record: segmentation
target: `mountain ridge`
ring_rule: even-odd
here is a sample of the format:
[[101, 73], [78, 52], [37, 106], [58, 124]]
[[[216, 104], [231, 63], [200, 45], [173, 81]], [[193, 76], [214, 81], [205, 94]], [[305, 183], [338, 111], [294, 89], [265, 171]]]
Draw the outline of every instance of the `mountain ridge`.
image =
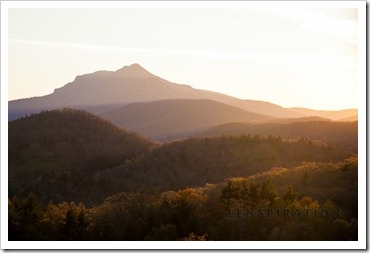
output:
[[353, 108], [337, 110], [318, 110], [305, 108], [299, 107], [293, 107], [288, 109], [305, 115], [306, 116], [316, 116], [325, 118], [329, 118], [333, 120], [341, 120], [346, 118], [350, 118], [358, 115], [358, 110]]
[[[82, 108], [94, 105], [119, 104], [126, 104], [136, 102], [145, 102], [168, 99], [209, 99], [224, 103], [257, 113], [274, 115], [278, 117], [295, 116], [299, 116], [299, 113], [293, 113], [277, 105], [260, 101], [244, 100], [232, 97], [224, 94], [211, 91], [195, 89], [188, 85], [173, 83], [155, 75], [146, 70], [138, 64], [133, 64], [119, 69], [115, 71], [99, 71], [77, 76], [74, 81], [68, 83], [62, 87], [55, 89], [53, 93], [43, 96], [9, 101], [9, 120], [15, 119], [29, 113], [36, 113], [42, 110], [46, 110], [55, 109], [63, 107], [78, 107]], [[267, 109], [260, 110], [266, 107]], [[270, 114], [268, 110], [272, 111]]]
[[[76, 76], [74, 80], [59, 88], [56, 88], [53, 93], [43, 96], [13, 100], [8, 102], [9, 108], [8, 115], [10, 121], [31, 113], [37, 113], [43, 110], [47, 110], [60, 109], [66, 107], [87, 110], [98, 115], [106, 113], [108, 108], [112, 110], [121, 108], [124, 105], [140, 102], [149, 102], [170, 99], [207, 99], [237, 107], [247, 111], [276, 118], [297, 118], [309, 116], [319, 116], [315, 110], [306, 109], [302, 110], [287, 108], [268, 102], [255, 100], [241, 99], [220, 93], [206, 90], [196, 89], [189, 85], [173, 83], [153, 74], [138, 64], [136, 63], [131, 65], [123, 67], [115, 71], [102, 70], [91, 73]], [[356, 115], [352, 114], [341, 117], [335, 116], [335, 120], [355, 116]], [[325, 116], [333, 120], [333, 118], [328, 111]]]
[[188, 134], [198, 132], [223, 123], [232, 122], [251, 122], [266, 121], [274, 119], [269, 116], [246, 111], [240, 108], [207, 99], [171, 99], [167, 100], [160, 100], [149, 102], [140, 102], [130, 104], [119, 109], [113, 110], [100, 116], [119, 126], [141, 133], [156, 140], [172, 140], [177, 138], [186, 137]]

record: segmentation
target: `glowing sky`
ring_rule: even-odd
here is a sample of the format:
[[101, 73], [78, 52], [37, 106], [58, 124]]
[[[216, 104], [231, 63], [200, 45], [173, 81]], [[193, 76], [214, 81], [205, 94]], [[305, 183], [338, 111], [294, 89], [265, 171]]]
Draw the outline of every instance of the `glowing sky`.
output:
[[75, 76], [100, 70], [116, 70], [126, 65], [138, 63], [152, 73], [173, 82], [187, 84], [195, 88], [217, 91], [244, 99], [250, 99], [268, 101], [286, 107], [304, 107], [316, 109], [358, 108], [358, 13], [356, 8], [319, 8], [313, 8], [200, 8], [147, 8], [49, 9], [33, 8], [9, 9], [8, 24], [9, 85], [8, 90], [9, 100], [28, 97], [45, 95], [73, 80]]

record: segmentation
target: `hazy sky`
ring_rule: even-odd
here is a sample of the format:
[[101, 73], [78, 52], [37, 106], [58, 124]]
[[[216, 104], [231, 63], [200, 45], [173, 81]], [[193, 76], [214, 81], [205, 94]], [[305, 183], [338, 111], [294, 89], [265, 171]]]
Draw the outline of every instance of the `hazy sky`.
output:
[[300, 8], [264, 9], [253, 8], [193, 9], [136, 9], [132, 8], [102, 9], [10, 9], [8, 22], [9, 34], [9, 100], [28, 97], [45, 95], [73, 80], [75, 76], [100, 70], [116, 70], [126, 65], [138, 63], [152, 73], [170, 81], [191, 85], [192, 87], [216, 91], [241, 98], [268, 101], [286, 107], [306, 107], [316, 109], [332, 109], [357, 108], [358, 97], [357, 30], [357, 9]]

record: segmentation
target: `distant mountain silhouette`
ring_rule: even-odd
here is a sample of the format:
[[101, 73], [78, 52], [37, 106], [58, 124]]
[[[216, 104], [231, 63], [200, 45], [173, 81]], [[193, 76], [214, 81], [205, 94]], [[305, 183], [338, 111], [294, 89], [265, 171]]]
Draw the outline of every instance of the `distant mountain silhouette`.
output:
[[119, 108], [130, 103], [139, 102], [145, 102], [168, 99], [208, 99], [238, 107], [248, 111], [280, 118], [293, 117], [301, 117], [302, 114], [268, 102], [249, 100], [244, 100], [218, 93], [204, 90], [195, 89], [188, 85], [184, 85], [172, 83], [152, 74], [143, 68], [138, 64], [134, 64], [122, 68], [116, 71], [98, 71], [93, 73], [77, 76], [73, 82], [67, 84], [61, 88], [55, 89], [53, 93], [45, 96], [14, 100], [9, 102], [9, 120], [13, 120], [27, 114], [35, 113], [45, 110], [67, 107], [71, 107], [80, 109], [84, 109], [97, 114], [101, 114], [113, 109]]
[[353, 116], [340, 119], [338, 120], [341, 121], [345, 121], [343, 122], [350, 121], [358, 121], [358, 115]]
[[178, 99], [172, 100], [163, 100], [151, 102], [144, 102], [131, 104], [119, 109], [104, 114], [101, 116], [119, 126], [139, 132], [156, 140], [170, 140], [190, 135], [196, 132], [202, 131], [220, 124], [231, 122], [256, 122], [272, 120], [271, 117], [246, 111], [236, 107], [209, 100]]
[[356, 117], [357, 119], [358, 110], [356, 109], [334, 110], [315, 110], [304, 108], [289, 108], [289, 110], [302, 114], [305, 116], [316, 116], [330, 119], [335, 120], [341, 120], [347, 118], [351, 118], [353, 119], [348, 121], [353, 121], [354, 117]]

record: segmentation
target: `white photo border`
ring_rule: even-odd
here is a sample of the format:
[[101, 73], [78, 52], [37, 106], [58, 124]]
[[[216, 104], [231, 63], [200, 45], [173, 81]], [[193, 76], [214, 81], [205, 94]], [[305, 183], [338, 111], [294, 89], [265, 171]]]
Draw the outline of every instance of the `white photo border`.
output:
[[[263, 1], [259, 2], [255, 1], [137, 1], [123, 1], [119, 2], [111, 1], [20, 1], [14, 2], [2, 1], [1, 6], [1, 249], [8, 249], [366, 249], [366, 207], [367, 194], [366, 189], [367, 168], [366, 159], [366, 72], [366, 1]], [[143, 241], [88, 241], [84, 242], [56, 241], [8, 241], [8, 210], [7, 206], [8, 192], [8, 11], [13, 8], [358, 8], [358, 67], [359, 71], [358, 108], [358, 166], [359, 179], [358, 184], [358, 241], [345, 242], [341, 241], [257, 241], [211, 241], [197, 242], [171, 241], [165, 242]]]

